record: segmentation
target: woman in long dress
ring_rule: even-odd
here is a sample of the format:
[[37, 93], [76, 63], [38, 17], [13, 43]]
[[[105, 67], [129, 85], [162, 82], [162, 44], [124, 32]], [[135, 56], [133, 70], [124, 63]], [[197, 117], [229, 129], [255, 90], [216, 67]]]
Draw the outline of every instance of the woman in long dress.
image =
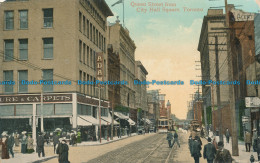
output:
[[14, 135], [15, 146], [18, 147], [19, 147], [19, 134], [16, 132]]
[[0, 145], [2, 145], [2, 153], [1, 158], [4, 159], [9, 159], [10, 158], [9, 155], [7, 143], [8, 137], [7, 139], [7, 135], [8, 134], [4, 133], [3, 132], [2, 137], [0, 140]]
[[34, 151], [34, 145], [33, 147], [34, 138], [33, 140], [31, 136], [29, 136], [28, 139], [27, 149], [27, 153], [33, 153]]
[[25, 154], [26, 152], [27, 154], [27, 147], [28, 139], [26, 135], [25, 136], [26, 132], [22, 132], [23, 136], [22, 134], [21, 145], [21, 153]]

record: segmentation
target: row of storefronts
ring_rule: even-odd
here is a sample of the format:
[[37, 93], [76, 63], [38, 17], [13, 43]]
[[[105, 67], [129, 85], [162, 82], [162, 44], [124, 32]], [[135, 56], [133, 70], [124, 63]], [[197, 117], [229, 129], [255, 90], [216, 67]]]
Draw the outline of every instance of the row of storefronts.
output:
[[[101, 133], [103, 138], [107, 137], [109, 133], [111, 134], [112, 119], [111, 112], [109, 108], [109, 102], [101, 100], [101, 107], [100, 111], [101, 117], [99, 120], [99, 99], [86, 96], [76, 93], [70, 93], [66, 94], [62, 93], [56, 93], [52, 94], [43, 94], [43, 101], [41, 104], [41, 95], [39, 94], [0, 95], [0, 132], [6, 131], [11, 132], [18, 132], [27, 131], [28, 133], [32, 133], [33, 138], [36, 138], [36, 134], [41, 131], [41, 117], [43, 114], [43, 126], [45, 132], [53, 132], [57, 127], [65, 131], [70, 131], [72, 130], [81, 132], [83, 140], [96, 140], [99, 130], [99, 124], [101, 124]], [[136, 123], [126, 115], [119, 112], [115, 112], [114, 125], [114, 132], [117, 127], [126, 128], [136, 125]]]

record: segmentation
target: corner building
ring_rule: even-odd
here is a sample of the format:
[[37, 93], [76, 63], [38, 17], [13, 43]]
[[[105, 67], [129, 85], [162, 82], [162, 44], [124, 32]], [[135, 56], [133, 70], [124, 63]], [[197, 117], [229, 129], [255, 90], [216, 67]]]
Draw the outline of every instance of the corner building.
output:
[[[77, 80], [92, 81], [96, 81], [96, 53], [102, 53], [104, 60], [104, 80], [107, 80], [107, 68], [106, 33], [107, 29], [106, 24], [107, 17], [113, 14], [104, 0], [16, 0], [7, 0], [0, 4], [0, 56], [0, 77], [1, 81], [13, 81], [17, 84], [11, 85], [0, 85], [0, 132], [7, 130], [11, 132], [16, 130], [19, 132], [26, 130], [32, 132], [33, 138], [36, 138], [36, 132], [40, 131], [41, 103], [41, 92], [43, 92], [43, 105], [44, 131], [52, 131], [58, 127], [69, 131], [79, 129], [82, 133], [81, 137], [84, 139], [84, 130], [91, 130], [93, 140], [97, 138], [98, 122], [98, 89], [93, 85], [79, 85]], [[101, 90], [101, 119], [102, 129], [108, 127], [109, 121], [111, 122], [111, 117], [108, 110], [109, 104], [107, 100], [107, 86]], [[72, 84], [54, 85], [22, 85], [21, 80], [30, 81], [66, 81]]]

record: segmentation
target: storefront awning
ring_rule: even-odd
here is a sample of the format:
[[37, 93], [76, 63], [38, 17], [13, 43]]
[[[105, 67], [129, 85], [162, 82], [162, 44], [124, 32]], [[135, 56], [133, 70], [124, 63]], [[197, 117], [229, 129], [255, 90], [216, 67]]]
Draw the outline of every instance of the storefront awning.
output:
[[131, 126], [136, 124], [133, 120], [129, 118], [128, 121]]
[[115, 114], [118, 118], [123, 119], [127, 119], [125, 120], [129, 119], [129, 117], [124, 115], [125, 114], [123, 114], [119, 112], [114, 112], [114, 116]]
[[77, 125], [80, 126], [90, 126], [93, 124], [80, 117], [77, 117]]
[[[99, 119], [97, 119], [91, 116], [79, 116], [79, 118], [88, 122], [92, 125], [99, 125]], [[101, 119], [101, 125], [107, 125], [107, 121], [106, 123], [105, 121]]]
[[[107, 125], [111, 125], [111, 121], [112, 117], [102, 117], [100, 118], [109, 124]], [[114, 125], [118, 125], [119, 123], [118, 122], [114, 120]]]
[[143, 121], [148, 124], [152, 124], [152, 123], [149, 119], [145, 118], [142, 118]]
[[119, 112], [114, 112], [114, 113], [118, 118], [123, 119], [128, 121], [130, 125], [135, 125], [136, 124], [132, 119], [125, 115]]

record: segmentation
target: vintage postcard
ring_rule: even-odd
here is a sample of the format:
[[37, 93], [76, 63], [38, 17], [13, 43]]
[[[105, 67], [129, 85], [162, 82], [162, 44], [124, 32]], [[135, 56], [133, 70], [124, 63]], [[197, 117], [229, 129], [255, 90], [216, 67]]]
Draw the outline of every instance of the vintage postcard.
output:
[[260, 162], [260, 27], [260, 0], [0, 0], [0, 163], [139, 163], [239, 163]]

